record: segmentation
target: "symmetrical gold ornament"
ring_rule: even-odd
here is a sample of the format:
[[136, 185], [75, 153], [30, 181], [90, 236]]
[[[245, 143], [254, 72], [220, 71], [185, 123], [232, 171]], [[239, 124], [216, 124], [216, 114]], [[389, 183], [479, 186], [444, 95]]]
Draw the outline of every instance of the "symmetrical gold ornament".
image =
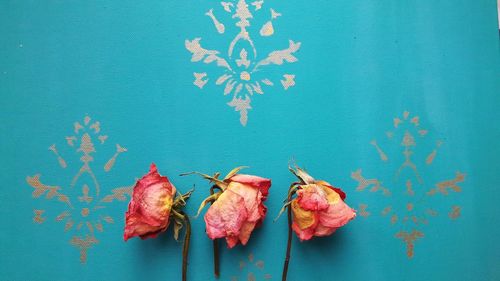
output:
[[[251, 96], [264, 94], [264, 88], [272, 86], [277, 82], [270, 79], [268, 68], [272, 65], [281, 65], [298, 61], [295, 55], [302, 43], [289, 40], [288, 47], [284, 49], [271, 51], [266, 57], [258, 58], [258, 52], [251, 34], [251, 22], [256, 16], [268, 11], [268, 17], [259, 30], [260, 37], [270, 37], [275, 33], [273, 22], [282, 15], [273, 9], [265, 9], [263, 0], [248, 3], [244, 0], [236, 0], [232, 1], [220, 1], [220, 11], [230, 15], [235, 22], [236, 30], [236, 36], [231, 35], [226, 56], [222, 51], [206, 49], [200, 44], [201, 38], [185, 41], [185, 47], [192, 54], [191, 62], [202, 62], [206, 64], [213, 64], [220, 69], [214, 84], [224, 87], [223, 95], [231, 95], [233, 99], [227, 104], [240, 113], [240, 121], [243, 126], [247, 124], [248, 112], [251, 108]], [[216, 16], [219, 10], [211, 9], [204, 15], [208, 16], [219, 34], [232, 33]], [[193, 84], [201, 89], [206, 85], [210, 78], [207, 72], [194, 72], [194, 80]], [[295, 74], [283, 73], [279, 81], [285, 90], [295, 85]]]
[[[63, 223], [65, 232], [72, 233], [69, 244], [79, 249], [81, 263], [87, 262], [87, 250], [99, 243], [96, 234], [105, 230], [105, 224], [112, 224], [115, 220], [105, 211], [109, 204], [116, 201], [125, 201], [131, 195], [133, 186], [127, 186], [111, 189], [111, 193], [104, 196], [100, 193], [109, 190], [100, 185], [96, 174], [106, 174], [110, 173], [115, 164], [119, 154], [128, 151], [119, 144], [115, 144], [115, 151], [104, 165], [100, 171], [94, 171], [92, 163], [95, 163], [96, 146], [104, 149], [108, 136], [101, 133], [100, 121], [94, 121], [87, 115], [82, 122], [75, 122], [72, 136], [66, 136], [66, 145], [73, 149], [76, 154], [80, 156], [79, 161], [67, 161], [62, 157], [55, 144], [51, 145], [49, 149], [55, 156], [63, 174], [58, 185], [49, 185], [42, 182], [40, 173], [26, 178], [27, 183], [34, 189], [32, 193], [32, 198], [42, 198], [53, 201], [57, 201], [61, 204], [54, 204], [57, 209], [57, 214], [54, 218], [55, 221]], [[46, 210], [35, 209], [33, 222], [39, 224], [52, 220], [45, 217]], [[65, 184], [62, 179], [76, 171], [71, 178], [70, 182]], [[71, 164], [77, 165], [75, 170]]]
[[[378, 213], [389, 220], [390, 224], [399, 229], [394, 236], [405, 244], [408, 258], [412, 258], [415, 252], [414, 247], [416, 241], [424, 237], [423, 227], [429, 223], [429, 219], [439, 216], [438, 208], [443, 203], [431, 200], [435, 195], [447, 196], [461, 191], [461, 187], [457, 185], [465, 180], [465, 174], [457, 171], [452, 179], [435, 181], [432, 176], [440, 172], [431, 171], [439, 150], [443, 143], [441, 140], [437, 140], [429, 153], [423, 153], [426, 147], [416, 146], [428, 138], [429, 132], [421, 126], [419, 116], [411, 116], [410, 112], [405, 111], [401, 117], [393, 118], [393, 130], [385, 133], [383, 144], [401, 146], [402, 152], [389, 154], [385, 152], [376, 140], [370, 141], [383, 165], [387, 165], [395, 170], [391, 177], [367, 178], [363, 175], [363, 170], [359, 169], [351, 173], [351, 178], [357, 182], [356, 190], [360, 192], [368, 191], [374, 195], [379, 195], [379, 202], [387, 202], [387, 205], [378, 211], [371, 211], [366, 203], [359, 204], [359, 214], [363, 217], [368, 217], [372, 214]], [[451, 205], [447, 216], [451, 219], [459, 218], [461, 209], [458, 205]], [[427, 181], [420, 169], [429, 170]], [[391, 152], [397, 152], [399, 149], [392, 149]], [[429, 185], [428, 180], [436, 183]]]

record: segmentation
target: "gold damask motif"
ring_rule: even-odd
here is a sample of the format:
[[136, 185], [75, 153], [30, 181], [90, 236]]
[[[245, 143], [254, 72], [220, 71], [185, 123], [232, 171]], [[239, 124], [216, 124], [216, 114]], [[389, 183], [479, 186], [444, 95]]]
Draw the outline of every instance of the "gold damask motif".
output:
[[[228, 45], [227, 55], [223, 55], [221, 51], [205, 49], [200, 43], [201, 37], [190, 40], [185, 40], [185, 47], [192, 54], [191, 62], [202, 62], [206, 64], [215, 64], [221, 71], [215, 81], [215, 85], [224, 87], [223, 95], [232, 95], [232, 100], [227, 104], [240, 113], [240, 123], [245, 126], [248, 120], [248, 112], [251, 108], [251, 97], [255, 94], [264, 95], [264, 88], [274, 86], [274, 82], [268, 77], [269, 73], [265, 71], [268, 65], [281, 65], [298, 61], [294, 54], [300, 49], [301, 43], [289, 40], [287, 48], [270, 52], [266, 57], [259, 58], [256, 47], [249, 30], [252, 21], [257, 15], [263, 13], [264, 0], [249, 3], [244, 0], [234, 0], [232, 1], [221, 1], [222, 13], [228, 13], [235, 22], [237, 32]], [[268, 20], [259, 28], [259, 35], [263, 37], [272, 36], [275, 32], [273, 22], [282, 15], [270, 7]], [[216, 30], [220, 34], [225, 34], [228, 29], [217, 17], [218, 10], [212, 8], [204, 14], [209, 17]], [[207, 72], [193, 72], [195, 80], [193, 84], [201, 89], [207, 84], [210, 78]], [[284, 73], [280, 81], [285, 91], [295, 85], [295, 74]]]
[[[72, 180], [68, 184], [52, 185], [44, 184], [41, 180], [41, 173], [26, 177], [27, 182], [33, 189], [32, 198], [40, 198], [44, 195], [45, 200], [53, 199], [63, 204], [56, 205], [59, 209], [53, 221], [64, 223], [64, 232], [72, 232], [69, 244], [79, 249], [81, 263], [86, 263], [89, 249], [100, 242], [96, 237], [96, 232], [104, 232], [104, 224], [112, 224], [115, 220], [104, 211], [114, 201], [127, 201], [127, 195], [131, 196], [133, 186], [125, 186], [112, 189], [110, 194], [100, 197], [101, 187], [92, 167], [97, 150], [96, 145], [104, 149], [108, 136], [101, 134], [100, 121], [93, 121], [89, 116], [85, 116], [82, 122], [74, 122], [73, 127], [73, 134], [65, 138], [67, 145], [74, 150], [76, 154], [80, 156], [79, 160], [81, 164], [75, 168], [67, 164], [75, 164], [79, 161], [71, 161], [67, 162], [56, 148], [56, 144], [52, 144], [48, 149], [56, 156], [59, 166], [63, 169], [63, 173], [77, 172], [71, 176]], [[117, 143], [116, 150], [103, 166], [104, 173], [110, 172], [114, 166], [119, 154], [128, 151]], [[45, 216], [46, 210], [34, 209], [34, 223], [41, 224], [48, 220]]]
[[[442, 140], [437, 140], [431, 152], [422, 156], [423, 147], [416, 146], [429, 136], [429, 131], [421, 127], [419, 116], [412, 116], [409, 111], [405, 111], [401, 116], [393, 119], [393, 129], [385, 133], [386, 139], [380, 143], [373, 139], [370, 144], [374, 147], [383, 165], [388, 165], [395, 170], [393, 177], [386, 177], [382, 175], [376, 178], [368, 179], [362, 175], [362, 168], [351, 173], [351, 178], [357, 182], [356, 191], [361, 192], [368, 190], [374, 195], [384, 195], [378, 201], [388, 203], [380, 212], [369, 212], [367, 204], [361, 203], [359, 212], [361, 216], [366, 218], [372, 214], [379, 213], [383, 217], [388, 219], [391, 225], [399, 228], [394, 236], [405, 244], [407, 257], [412, 258], [415, 253], [414, 247], [416, 242], [425, 236], [422, 228], [429, 223], [430, 219], [438, 217], [439, 213], [434, 207], [439, 203], [430, 199], [437, 195], [448, 196], [453, 193], [461, 192], [462, 188], [458, 185], [465, 180], [465, 173], [456, 172], [455, 177], [450, 179], [439, 181], [429, 186], [425, 179], [422, 167], [431, 168], [438, 154], [438, 150], [443, 144]], [[388, 154], [382, 149], [386, 145], [394, 145], [402, 147], [401, 154]], [[460, 206], [453, 205], [448, 213], [448, 217], [453, 220], [459, 218], [461, 211]], [[393, 149], [387, 151], [397, 151]]]
[[[237, 276], [231, 276], [231, 281], [245, 280], [248, 281], [265, 280], [269, 280], [272, 278], [271, 274], [264, 273], [265, 263], [263, 260], [256, 260], [253, 253], [251, 253], [247, 256], [247, 260], [243, 260], [243, 259], [239, 261], [239, 268], [241, 275], [246, 279], [241, 279]], [[261, 276], [263, 278], [256, 279]]]

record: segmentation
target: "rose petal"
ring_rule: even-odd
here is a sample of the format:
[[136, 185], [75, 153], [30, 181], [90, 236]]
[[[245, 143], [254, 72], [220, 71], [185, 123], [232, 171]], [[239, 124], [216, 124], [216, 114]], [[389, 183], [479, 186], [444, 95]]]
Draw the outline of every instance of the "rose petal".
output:
[[227, 236], [226, 239], [227, 244], [228, 248], [232, 248], [238, 244], [239, 240], [238, 236], [230, 235], [232, 236]]
[[256, 223], [256, 227], [260, 227], [262, 224], [265, 217], [267, 213], [267, 207], [262, 203], [258, 205], [258, 210], [260, 217], [260, 218]]
[[230, 181], [237, 182], [255, 187], [259, 189], [264, 197], [267, 197], [269, 192], [268, 191], [271, 185], [271, 180], [269, 179], [256, 176], [252, 175], [240, 174], [238, 174], [230, 178]]
[[312, 227], [314, 228], [317, 225], [318, 221], [315, 212], [311, 211], [305, 210], [300, 206], [297, 199], [293, 199], [291, 206], [293, 215], [293, 223], [296, 224], [299, 229], [304, 229]]
[[231, 190], [225, 190], [220, 196], [209, 208], [204, 218], [206, 223], [206, 231], [209, 238], [213, 239], [231, 236], [238, 236], [242, 225], [244, 223], [248, 216], [245, 206], [244, 198]]
[[320, 224], [318, 224], [314, 231], [314, 236], [319, 236], [317, 237], [324, 236], [328, 236], [335, 232], [338, 229], [335, 227], [327, 227]]
[[262, 196], [258, 189], [248, 185], [233, 181], [229, 183], [226, 191], [229, 190], [243, 197], [248, 216], [246, 220], [251, 222], [255, 222], [260, 219], [260, 215], [258, 206], [261, 204], [261, 200]]
[[247, 222], [249, 221], [245, 222], [240, 230], [240, 233], [238, 237], [242, 245], [246, 245], [250, 237], [252, 232], [254, 229], [256, 225], [256, 223], [254, 222]]
[[302, 229], [294, 222], [292, 225], [292, 227], [293, 231], [297, 234], [298, 238], [302, 241], [309, 240], [314, 236], [314, 227], [310, 227], [308, 228]]
[[338, 193], [342, 200], [345, 200], [346, 196], [346, 194], [340, 188], [334, 187], [329, 183], [325, 181], [319, 180], [321, 181], [316, 181], [315, 183], [329, 188], [333, 190], [337, 193]]
[[146, 235], [149, 233], [153, 233], [157, 231], [159, 227], [148, 225], [150, 224], [142, 223], [141, 220], [141, 216], [133, 215], [128, 215], [124, 235], [124, 240], [126, 241], [131, 238], [137, 236], [141, 236], [141, 237]]
[[297, 199], [299, 204], [302, 209], [314, 211], [327, 209], [329, 205], [326, 196], [327, 195], [322, 186], [315, 184], [303, 185], [302, 188], [297, 191]]
[[340, 200], [335, 204], [331, 204], [327, 210], [319, 212], [319, 220], [321, 225], [328, 227], [333, 227], [337, 228], [343, 226], [353, 219], [356, 215], [355, 211], [349, 207], [346, 203]]

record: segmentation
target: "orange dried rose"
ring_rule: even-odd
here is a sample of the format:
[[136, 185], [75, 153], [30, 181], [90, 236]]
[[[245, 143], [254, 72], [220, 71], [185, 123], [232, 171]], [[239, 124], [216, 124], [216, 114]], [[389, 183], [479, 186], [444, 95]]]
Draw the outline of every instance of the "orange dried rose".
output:
[[[292, 184], [288, 192], [288, 196], [282, 209], [280, 214], [286, 209], [288, 209], [288, 221], [289, 227], [287, 249], [283, 271], [282, 280], [285, 281], [287, 276], [288, 266], [290, 258], [292, 229], [301, 241], [309, 240], [316, 236], [326, 236], [330, 235], [338, 229], [346, 224], [356, 216], [356, 212], [352, 209], [344, 202], [346, 195], [341, 189], [334, 187], [326, 181], [316, 180], [299, 167], [294, 168], [290, 167], [290, 171], [300, 180]], [[292, 199], [295, 194], [297, 196]]]

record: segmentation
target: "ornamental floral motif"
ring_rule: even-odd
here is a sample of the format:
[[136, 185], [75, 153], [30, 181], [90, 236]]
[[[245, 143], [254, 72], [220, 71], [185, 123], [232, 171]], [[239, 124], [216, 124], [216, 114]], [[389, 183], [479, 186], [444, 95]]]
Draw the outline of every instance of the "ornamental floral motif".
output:
[[246, 259], [241, 259], [239, 262], [239, 271], [240, 276], [232, 275], [230, 281], [240, 281], [244, 280], [249, 281], [264, 280], [268, 280], [272, 279], [271, 274], [267, 273], [265, 269], [265, 261], [255, 258], [253, 253], [250, 253]]
[[[435, 200], [439, 195], [451, 199], [463, 189], [458, 185], [465, 180], [465, 174], [458, 171], [447, 179], [433, 178], [432, 174], [421, 171], [433, 171], [439, 148], [444, 144], [441, 140], [430, 141], [433, 146], [429, 151], [425, 152], [426, 148], [424, 144], [429, 144], [429, 136], [429, 131], [421, 126], [419, 116], [413, 116], [406, 110], [401, 117], [394, 118], [392, 130], [386, 132], [381, 144], [376, 140], [369, 142], [374, 148], [383, 166], [394, 171], [392, 177], [371, 178], [372, 171], [366, 172], [361, 169], [351, 172], [351, 178], [357, 182], [356, 191], [361, 192], [368, 192], [375, 196], [380, 196], [378, 200], [387, 204], [380, 210], [371, 211], [366, 203], [360, 203], [359, 208], [359, 215], [365, 218], [378, 213], [382, 217], [387, 219], [396, 230], [395, 238], [403, 242], [406, 247], [406, 254], [408, 258], [412, 258], [415, 252], [414, 247], [416, 242], [424, 237], [424, 228], [431, 220], [443, 215], [455, 221], [460, 215], [461, 207], [455, 204], [444, 205], [442, 200]], [[385, 147], [392, 153], [386, 153], [381, 147]], [[396, 147], [389, 149], [391, 145]], [[444, 170], [440, 166], [439, 170]], [[442, 210], [448, 208], [446, 212]]]
[[[87, 260], [87, 251], [98, 243], [97, 233], [104, 232], [106, 224], [112, 224], [115, 220], [105, 211], [111, 202], [127, 200], [127, 196], [131, 195], [133, 186], [127, 186], [111, 189], [111, 193], [104, 196], [100, 195], [108, 189], [100, 185], [96, 175], [107, 174], [111, 172], [120, 154], [128, 150], [117, 143], [115, 149], [99, 171], [94, 170], [95, 154], [101, 147], [105, 152], [108, 136], [101, 133], [101, 126], [99, 121], [94, 121], [87, 115], [82, 122], [75, 122], [73, 126], [73, 134], [65, 138], [67, 146], [80, 158], [75, 161], [67, 161], [61, 155], [55, 143], [48, 148], [56, 158], [59, 168], [63, 170], [59, 182], [55, 185], [44, 184], [41, 174], [26, 177], [27, 183], [33, 188], [32, 197], [45, 199], [52, 202], [57, 215], [50, 219], [64, 224], [64, 231], [72, 234], [69, 243], [80, 251], [80, 262], [84, 264]], [[33, 222], [39, 224], [48, 221], [45, 209], [34, 209]], [[70, 175], [71, 180], [65, 184], [63, 179]]]
[[[223, 17], [230, 18], [236, 25], [235, 36], [231, 35], [232, 40], [229, 42], [227, 54], [217, 50], [205, 49], [201, 44], [201, 37], [185, 41], [185, 47], [192, 54], [191, 62], [201, 62], [215, 65], [220, 70], [216, 77], [215, 84], [224, 88], [223, 93], [232, 97], [228, 105], [240, 113], [240, 123], [245, 126], [248, 120], [248, 112], [251, 108], [251, 98], [254, 94], [263, 95], [265, 87], [272, 87], [279, 81], [285, 90], [295, 85], [295, 74], [283, 73], [280, 79], [270, 78], [269, 66], [297, 62], [295, 55], [302, 43], [289, 40], [288, 47], [270, 52], [267, 56], [259, 58], [252, 32], [251, 23], [258, 15], [262, 15], [267, 11], [267, 20], [260, 28], [258, 34], [262, 37], [270, 37], [275, 33], [273, 22], [282, 15], [272, 8], [265, 9], [264, 0], [248, 2], [244, 0], [220, 1], [220, 9], [210, 9], [205, 15], [210, 18], [217, 32], [221, 34], [232, 33], [226, 29], [226, 25], [219, 20], [215, 13], [224, 13]], [[194, 72], [194, 84], [201, 89], [211, 80], [206, 72]]]

